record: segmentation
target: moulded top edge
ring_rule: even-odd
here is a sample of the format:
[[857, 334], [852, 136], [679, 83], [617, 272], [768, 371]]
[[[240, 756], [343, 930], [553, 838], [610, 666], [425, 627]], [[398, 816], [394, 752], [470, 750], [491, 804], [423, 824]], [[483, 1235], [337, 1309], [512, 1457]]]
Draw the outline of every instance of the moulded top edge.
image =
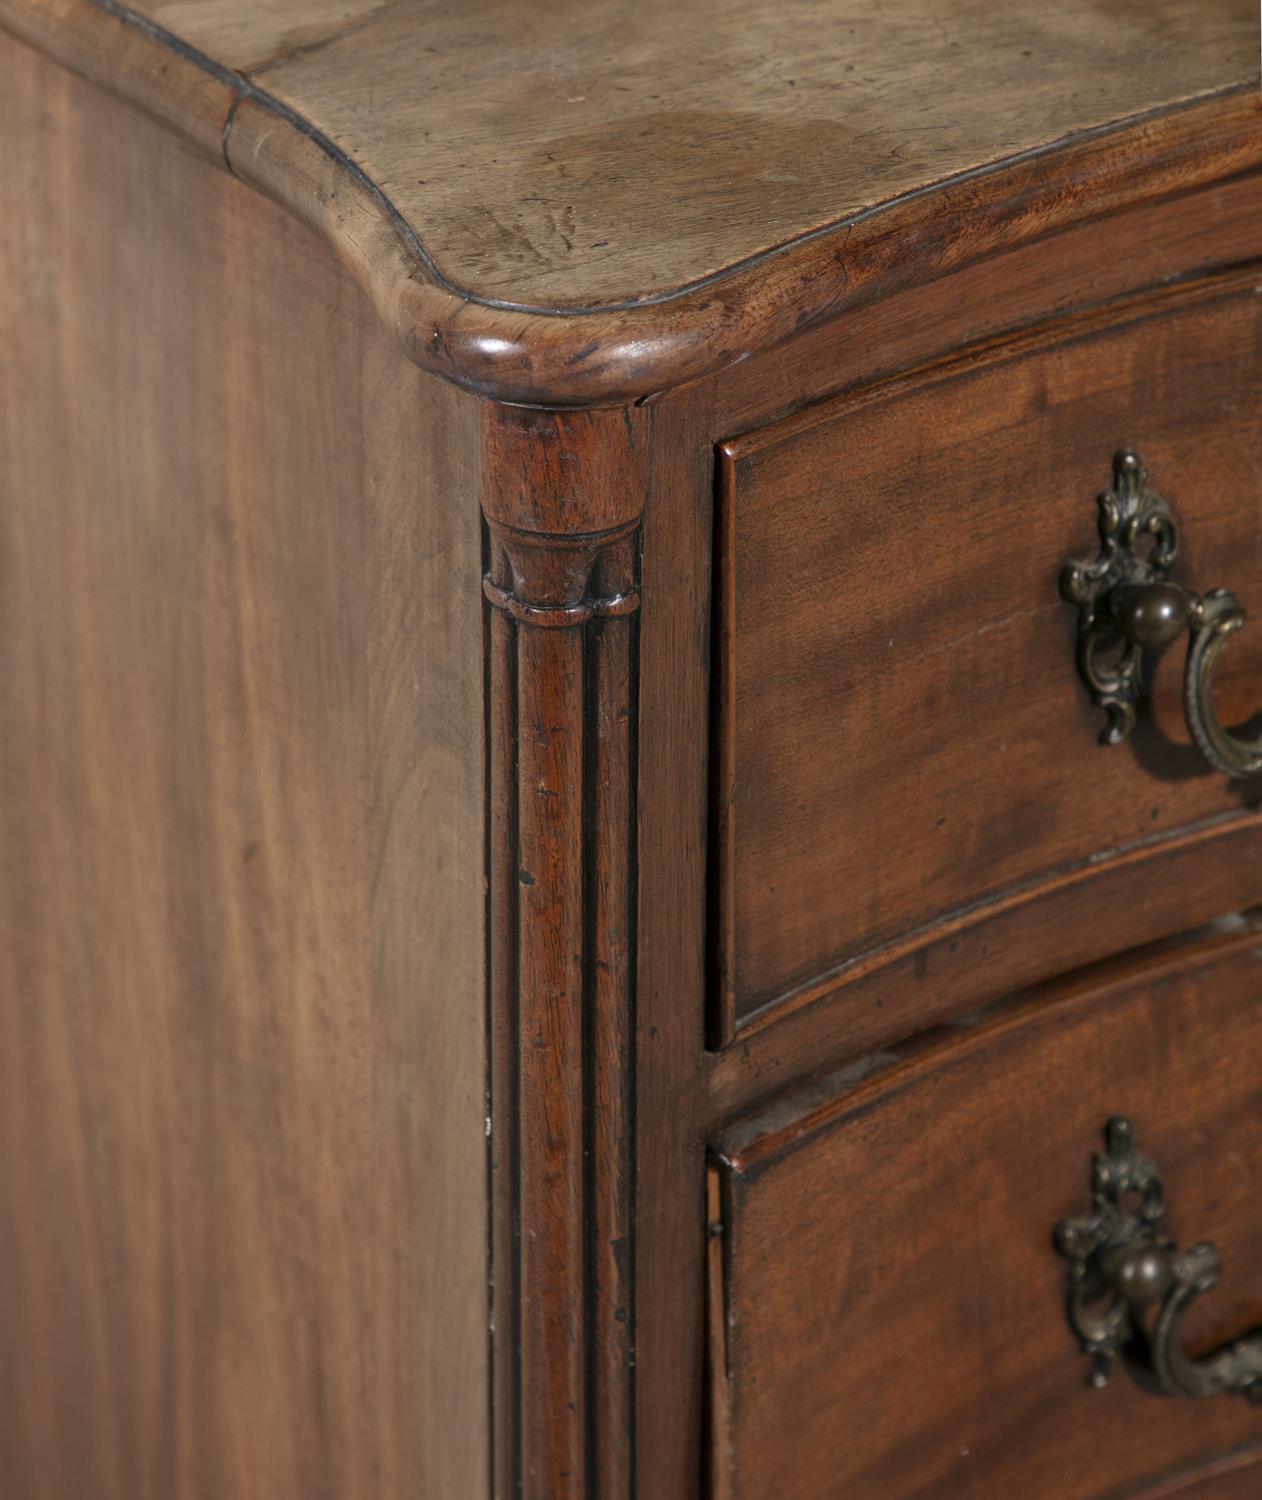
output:
[[870, 298], [1091, 216], [1262, 165], [1255, 9], [1250, 0], [1118, 0], [1104, 12], [1095, 0], [1014, 0], [1002, 7], [976, 0], [694, 0], [552, 1], [474, 0], [457, 8], [431, 0], [270, 0], [248, 8], [228, 0], [0, 0], [0, 25], [149, 111], [320, 231], [365, 287], [418, 365], [498, 400], [564, 405], [631, 401], [739, 360]]

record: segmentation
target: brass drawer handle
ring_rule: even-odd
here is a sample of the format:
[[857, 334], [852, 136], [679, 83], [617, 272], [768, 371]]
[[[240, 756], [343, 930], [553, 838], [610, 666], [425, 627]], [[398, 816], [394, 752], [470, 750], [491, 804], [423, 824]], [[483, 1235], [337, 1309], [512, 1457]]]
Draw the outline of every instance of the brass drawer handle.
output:
[[[1225, 641], [1244, 623], [1245, 612], [1232, 592], [1218, 588], [1198, 597], [1168, 578], [1178, 552], [1178, 527], [1169, 505], [1148, 488], [1146, 470], [1138, 454], [1123, 450], [1114, 460], [1114, 488], [1098, 497], [1101, 550], [1093, 561], [1064, 563], [1060, 578], [1061, 596], [1079, 609], [1077, 660], [1080, 673], [1096, 705], [1105, 709], [1109, 718], [1100, 742], [1114, 745], [1127, 737], [1135, 723], [1135, 705], [1142, 691], [1143, 651], [1165, 649], [1186, 629], [1191, 633], [1184, 677], [1184, 711], [1191, 737], [1207, 762], [1232, 778], [1262, 772], [1262, 738], [1249, 742], [1232, 735], [1219, 721], [1213, 706], [1213, 673]], [[1114, 662], [1104, 660], [1101, 653], [1120, 643], [1123, 651]]]
[[1116, 1116], [1105, 1127], [1106, 1151], [1093, 1157], [1091, 1213], [1085, 1217], [1063, 1219], [1055, 1228], [1056, 1251], [1068, 1260], [1067, 1319], [1092, 1363], [1090, 1383], [1097, 1388], [1108, 1383], [1117, 1354], [1123, 1353], [1140, 1382], [1170, 1396], [1204, 1397], [1220, 1393], [1237, 1394], [1262, 1405], [1262, 1329], [1195, 1361], [1185, 1354], [1178, 1339], [1181, 1319], [1195, 1298], [1219, 1284], [1221, 1259], [1212, 1243], [1199, 1243], [1181, 1252], [1163, 1232], [1164, 1190], [1155, 1164], [1137, 1152], [1131, 1122]]

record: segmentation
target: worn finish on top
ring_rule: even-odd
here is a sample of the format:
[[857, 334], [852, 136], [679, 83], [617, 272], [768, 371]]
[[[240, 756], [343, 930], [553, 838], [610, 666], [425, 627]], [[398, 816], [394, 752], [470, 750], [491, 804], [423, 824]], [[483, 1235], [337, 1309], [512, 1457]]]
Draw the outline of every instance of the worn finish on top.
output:
[[136, 11], [301, 114], [370, 176], [418, 237], [441, 276], [478, 297], [547, 308], [604, 305], [662, 297], [818, 228], [954, 175], [1123, 119], [1250, 80], [1257, 69], [1257, 12], [1251, 0], [870, 0], [542, 0], [529, 6], [508, 0], [314, 0], [141, 0]]
[[144, 0], [144, 13], [114, 0], [0, 0], [0, 26], [134, 103], [313, 228], [351, 271], [412, 360], [439, 376], [498, 400], [560, 406], [622, 403], [701, 377], [905, 288], [1080, 223], [1262, 167], [1262, 128], [1251, 0], [1073, 0], [1046, 11], [1033, 0], [724, 0], [514, 4], [481, 0], [455, 7], [431, 1]]

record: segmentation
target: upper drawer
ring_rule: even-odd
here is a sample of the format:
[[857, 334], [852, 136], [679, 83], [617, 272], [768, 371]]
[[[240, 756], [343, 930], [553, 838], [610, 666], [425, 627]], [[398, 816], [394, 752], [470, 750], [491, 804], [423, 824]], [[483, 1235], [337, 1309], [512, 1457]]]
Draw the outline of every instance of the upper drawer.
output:
[[[718, 561], [716, 965], [721, 1038], [759, 1014], [827, 992], [899, 941], [927, 942], [948, 922], [966, 925], [1069, 877], [1199, 824], [1250, 808], [1253, 786], [1210, 772], [1190, 745], [1179, 708], [1182, 646], [1164, 657], [1135, 735], [1118, 748], [1097, 744], [1104, 716], [1092, 706], [1075, 664], [1076, 615], [1057, 592], [1061, 562], [1098, 551], [1096, 495], [1110, 486], [1114, 453], [1135, 448], [1181, 525], [1181, 553], [1174, 575], [1198, 590], [1232, 587], [1247, 609], [1262, 610], [1262, 427], [1257, 383], [1262, 363], [1262, 303], [1253, 277], [1241, 275], [1159, 292], [988, 346], [811, 409], [722, 446]], [[1235, 638], [1218, 667], [1223, 717], [1262, 707], [1262, 623]], [[1117, 948], [1154, 937], [1139, 909], [1112, 915]]]
[[[1195, 1472], [1262, 1435], [1262, 1414], [1238, 1396], [1168, 1398], [1145, 1389], [1121, 1367], [1102, 1391], [1087, 1387], [1088, 1365], [1065, 1316], [1070, 1262], [1054, 1251], [1054, 1226], [1092, 1212], [1091, 1159], [1110, 1115], [1130, 1117], [1139, 1153], [1155, 1162], [1167, 1195], [1158, 1234], [1172, 1233], [1183, 1250], [1209, 1239], [1222, 1255], [1221, 1286], [1192, 1300], [1167, 1347], [1206, 1353], [1262, 1324], [1262, 1196], [1253, 1177], [1262, 1162], [1261, 932], [1256, 924], [1196, 939], [1014, 1007], [903, 1056], [884, 1057], [885, 1070], [856, 1084], [841, 1077], [776, 1102], [764, 1115], [731, 1128], [717, 1144], [711, 1180], [711, 1303], [714, 1493], [721, 1500], [1111, 1500], [1173, 1494], [1163, 1477]], [[1254, 1468], [1237, 1493], [1262, 1494], [1262, 1469]], [[1133, 1203], [1118, 1174], [1120, 1205]]]

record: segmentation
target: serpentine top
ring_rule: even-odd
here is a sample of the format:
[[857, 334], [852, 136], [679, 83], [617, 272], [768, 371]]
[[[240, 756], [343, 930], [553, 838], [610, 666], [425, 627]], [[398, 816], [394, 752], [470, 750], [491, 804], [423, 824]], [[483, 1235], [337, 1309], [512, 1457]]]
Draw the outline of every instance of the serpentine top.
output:
[[[1212, 137], [1243, 166], [1262, 156], [1257, 100], [1258, 22], [1255, 0], [653, 0], [182, 0], [0, 0], [0, 24], [134, 99], [319, 227], [357, 271], [420, 363], [494, 393], [566, 398], [640, 393], [736, 357], [825, 313], [888, 270], [892, 249], [874, 266], [874, 240], [884, 237], [908, 262], [953, 264], [961, 245], [1057, 227], [1092, 188], [1095, 157], [1110, 146], [1132, 152], [1149, 183], [1222, 171], [1221, 153], [1190, 160], [1177, 123], [1156, 131], [1152, 123], [1204, 108]], [[548, 335], [534, 325], [559, 319], [598, 322]]]

